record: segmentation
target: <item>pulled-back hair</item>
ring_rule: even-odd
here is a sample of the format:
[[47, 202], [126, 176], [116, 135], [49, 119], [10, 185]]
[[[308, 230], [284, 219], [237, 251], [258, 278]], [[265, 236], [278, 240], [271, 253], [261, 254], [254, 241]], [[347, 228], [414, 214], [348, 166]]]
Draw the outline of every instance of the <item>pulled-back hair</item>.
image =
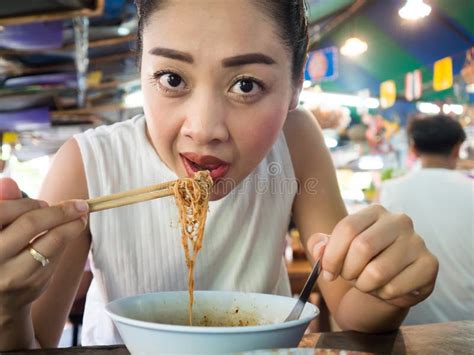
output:
[[449, 155], [454, 147], [462, 142], [466, 139], [466, 135], [460, 123], [447, 115], [439, 114], [441, 115], [429, 116], [418, 116], [412, 119], [408, 125], [408, 135], [410, 139], [419, 153], [445, 155]]
[[[284, 44], [290, 51], [292, 55], [292, 75], [294, 83], [297, 83], [304, 66], [309, 42], [305, 0], [252, 0], [263, 12], [273, 19], [279, 30], [278, 33]], [[139, 19], [137, 37], [137, 46], [138, 64], [142, 53], [142, 40], [143, 30], [152, 14], [165, 6], [168, 0], [135, 0]]]

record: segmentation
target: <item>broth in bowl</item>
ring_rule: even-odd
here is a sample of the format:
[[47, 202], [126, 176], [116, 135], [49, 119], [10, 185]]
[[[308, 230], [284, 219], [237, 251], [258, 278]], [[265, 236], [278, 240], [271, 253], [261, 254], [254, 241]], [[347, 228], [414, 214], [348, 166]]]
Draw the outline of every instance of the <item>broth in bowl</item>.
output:
[[[201, 327], [237, 327], [261, 325], [266, 324], [258, 316], [252, 313], [241, 311], [237, 308], [228, 311], [219, 313], [216, 311], [203, 312], [198, 309], [193, 311], [193, 324], [190, 326]], [[187, 315], [187, 309], [186, 314], [174, 315], [171, 317], [158, 315], [158, 318], [151, 320], [156, 323], [165, 324], [188, 326], [190, 322], [186, 319]]]

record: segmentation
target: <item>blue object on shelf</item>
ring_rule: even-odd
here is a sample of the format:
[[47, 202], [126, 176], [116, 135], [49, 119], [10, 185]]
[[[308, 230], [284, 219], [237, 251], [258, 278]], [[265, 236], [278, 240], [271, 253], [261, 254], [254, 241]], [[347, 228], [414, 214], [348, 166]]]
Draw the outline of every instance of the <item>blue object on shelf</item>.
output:
[[1, 47], [13, 49], [35, 50], [42, 49], [53, 49], [62, 47], [63, 37], [63, 21], [51, 21], [47, 22], [30, 23], [26, 24], [5, 26], [4, 30], [0, 34], [0, 43]]
[[50, 116], [48, 107], [40, 107], [20, 111], [10, 112], [0, 112], [0, 131], [22, 131], [31, 130], [42, 129], [50, 127]]
[[75, 86], [76, 82], [76, 74], [73, 72], [62, 72], [58, 73], [54, 73], [33, 75], [28, 75], [10, 78], [5, 81], [4, 86], [7, 87], [13, 87], [31, 85], [48, 85], [59, 84], [63, 83], [69, 86]]

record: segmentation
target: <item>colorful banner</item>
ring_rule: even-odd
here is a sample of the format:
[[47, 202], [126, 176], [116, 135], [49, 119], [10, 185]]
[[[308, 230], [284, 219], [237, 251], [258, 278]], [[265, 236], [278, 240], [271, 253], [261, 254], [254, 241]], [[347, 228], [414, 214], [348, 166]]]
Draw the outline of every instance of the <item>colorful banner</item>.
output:
[[405, 98], [409, 101], [419, 99], [422, 95], [422, 75], [421, 71], [417, 69], [412, 72], [407, 73], [405, 77]]
[[452, 57], [446, 57], [439, 60], [434, 63], [433, 85], [434, 91], [440, 91], [448, 89], [452, 87], [453, 83], [453, 72]]
[[328, 47], [323, 49], [315, 51], [310, 52], [308, 58], [306, 65], [305, 72], [305, 80], [309, 80], [313, 82], [329, 81], [337, 79], [338, 73], [338, 51], [337, 47]]
[[394, 105], [394, 104], [396, 100], [396, 86], [395, 81], [391, 80], [387, 80], [389, 81], [382, 82], [380, 85], [380, 104], [382, 108], [388, 108]]

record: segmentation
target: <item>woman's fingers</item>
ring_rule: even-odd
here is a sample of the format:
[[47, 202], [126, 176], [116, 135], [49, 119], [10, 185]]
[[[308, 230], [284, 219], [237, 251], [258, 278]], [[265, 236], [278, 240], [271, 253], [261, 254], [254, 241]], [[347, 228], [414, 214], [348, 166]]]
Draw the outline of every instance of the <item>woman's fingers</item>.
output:
[[0, 200], [13, 200], [20, 199], [21, 197], [21, 192], [16, 183], [13, 179], [9, 178], [0, 178]]
[[[54, 272], [54, 270], [61, 255], [70, 240], [80, 234], [86, 225], [82, 219], [77, 219], [52, 229], [44, 235], [34, 241], [33, 246], [36, 252], [47, 258], [49, 262], [45, 267], [31, 255], [28, 247], [24, 248], [18, 255], [5, 261], [2, 265], [2, 270], [6, 272], [0, 279], [0, 304], [2, 297], [7, 297], [8, 301], [9, 307], [15, 308], [33, 302], [46, 288]], [[15, 294], [15, 298], [10, 296]]]
[[[50, 230], [44, 235], [34, 241], [31, 246], [33, 247], [35, 251], [39, 253], [51, 262], [47, 265], [54, 268], [54, 264], [67, 246], [69, 242], [80, 234], [84, 229], [86, 225], [85, 220], [81, 218], [61, 225]], [[26, 256], [28, 260], [28, 267], [31, 272], [42, 269], [41, 263], [33, 258], [33, 257], [30, 253], [29, 248], [25, 248], [23, 252]]]
[[[17, 254], [26, 247], [31, 240], [42, 233], [49, 230], [53, 230], [58, 226], [86, 216], [88, 209], [87, 202], [80, 200], [65, 202], [59, 205], [47, 208], [33, 210], [21, 216], [8, 226], [2, 233], [2, 238], [0, 238], [0, 259], [11, 257]], [[84, 228], [85, 223], [82, 219], [80, 222]]]
[[312, 257], [315, 261], [322, 256], [324, 249], [324, 248], [327, 243], [329, 239], [329, 236], [325, 234], [321, 233], [316, 233], [309, 238], [307, 244], [307, 248], [310, 253]]
[[[359, 276], [373, 258], [386, 249], [393, 243], [404, 235], [411, 235], [412, 231], [408, 230], [410, 222], [407, 221], [402, 224], [402, 219], [406, 218], [401, 215], [387, 214], [387, 216], [374, 224], [354, 238], [350, 246], [340, 275], [346, 280], [353, 280], [359, 277]], [[405, 223], [408, 228], [400, 228]], [[377, 272], [376, 278], [382, 276]], [[396, 266], [398, 260], [393, 260]]]
[[409, 236], [405, 237], [400, 237], [386, 249], [369, 262], [358, 276], [355, 287], [363, 292], [369, 293], [374, 291], [385, 285], [404, 270], [408, 266], [415, 261], [424, 246], [424, 244], [419, 237], [416, 242], [408, 239], [415, 238], [415, 236]]
[[335, 227], [327, 245], [326, 244], [324, 255], [322, 260], [323, 278], [327, 281], [331, 281], [338, 277], [343, 267], [344, 261], [350, 246], [354, 238], [359, 234], [368, 228], [377, 221], [381, 214], [387, 213], [383, 207], [377, 205], [373, 205], [354, 214], [348, 216], [341, 220]]
[[47, 207], [49, 206], [46, 202], [25, 198], [26, 199], [12, 200], [8, 200], [0, 201], [0, 226], [4, 228], [22, 215], [30, 211]]
[[405, 301], [412, 302], [408, 305], [410, 306], [421, 301], [431, 293], [438, 270], [438, 260], [432, 254], [426, 251], [421, 255], [416, 260], [381, 288], [375, 292], [378, 297], [387, 301], [396, 300], [401, 297], [407, 297]]

